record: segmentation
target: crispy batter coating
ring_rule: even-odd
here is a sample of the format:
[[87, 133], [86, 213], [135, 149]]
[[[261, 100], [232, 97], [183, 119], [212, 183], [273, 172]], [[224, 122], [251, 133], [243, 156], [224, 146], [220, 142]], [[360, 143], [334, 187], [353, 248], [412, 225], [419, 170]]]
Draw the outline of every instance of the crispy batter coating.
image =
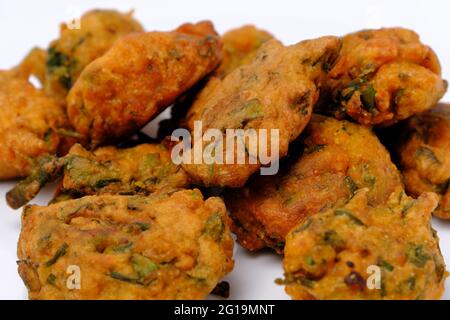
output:
[[[208, 83], [206, 84], [207, 88], [204, 90], [212, 90], [214, 83], [218, 83], [235, 70], [244, 65], [249, 64], [254, 60], [259, 49], [264, 43], [274, 38], [273, 36], [263, 30], [258, 29], [253, 26], [249, 25], [228, 31], [222, 38], [223, 42], [223, 59], [218, 69], [214, 73]], [[181, 125], [192, 131], [194, 130], [194, 121], [200, 120], [205, 108], [209, 106], [205, 103], [194, 103], [189, 109], [185, 120]], [[188, 102], [192, 104], [192, 100]]]
[[85, 195], [102, 194], [149, 194], [157, 191], [181, 188], [188, 186], [187, 176], [180, 166], [173, 164], [169, 152], [164, 145], [143, 144], [129, 149], [118, 149], [114, 147], [105, 147], [92, 152], [87, 151], [79, 145], [74, 146], [65, 160], [65, 169], [63, 181], [63, 189], [67, 191], [74, 191]]
[[142, 144], [132, 148], [120, 149], [112, 146], [100, 148], [92, 152], [85, 149], [79, 144], [73, 146], [68, 154], [64, 158], [49, 157], [41, 159], [29, 177], [20, 183], [6, 195], [8, 204], [15, 209], [24, 205], [34, 198], [43, 186], [50, 181], [57, 179], [62, 173], [63, 177], [62, 182], [56, 194], [56, 200], [64, 200], [68, 198], [76, 198], [88, 195], [116, 194], [127, 195], [146, 195], [157, 192], [166, 192], [186, 188], [189, 184], [188, 178], [181, 166], [175, 165], [167, 148], [162, 144]]
[[102, 56], [113, 44], [119, 38], [131, 33], [144, 31], [141, 25], [132, 16], [132, 12], [126, 13], [122, 13], [112, 10], [93, 10], [84, 14], [80, 19], [79, 29], [75, 28], [70, 29], [65, 23], [61, 24], [60, 31], [60, 37], [50, 44], [47, 55], [46, 64], [46, 71], [44, 85], [45, 93], [60, 100], [64, 101], [68, 92], [82, 72], [84, 68], [96, 59]]
[[[431, 48], [421, 43], [418, 35], [414, 32], [406, 29], [396, 28], [389, 28], [376, 30], [366, 30], [350, 34], [344, 37], [342, 49], [337, 62], [330, 72], [324, 91], [324, 110], [333, 111], [337, 117], [341, 118], [346, 114], [362, 124], [367, 125], [388, 125], [404, 119], [433, 107], [445, 93], [447, 89], [447, 82], [441, 78], [441, 68], [437, 57]], [[330, 99], [335, 104], [330, 108]]]
[[[255, 57], [258, 50], [264, 43], [273, 38], [271, 34], [252, 25], [247, 25], [229, 31], [222, 36], [223, 46], [223, 59], [220, 65], [210, 77], [222, 79], [240, 66], [250, 63]], [[204, 88], [208, 81], [201, 81], [174, 105], [172, 109], [171, 119], [164, 120], [160, 125], [158, 136], [162, 138], [171, 135], [174, 130], [181, 127], [187, 128], [192, 131], [194, 127], [193, 123], [203, 111], [198, 108], [206, 106], [198, 103], [192, 106], [196, 97]]]
[[45, 83], [46, 72], [46, 68], [47, 52], [41, 48], [35, 47], [28, 54], [21, 62], [20, 64], [11, 71], [15, 73], [18, 77], [27, 78], [31, 76], [35, 76], [39, 80], [41, 84]]
[[[209, 198], [205, 202], [199, 190], [185, 190], [173, 194], [146, 197], [132, 196], [96, 196], [73, 200], [45, 207], [32, 206], [25, 209], [22, 218], [23, 225], [18, 247], [19, 273], [28, 288], [31, 299], [169, 299], [204, 299], [233, 267], [233, 241], [229, 230], [225, 206], [220, 198]], [[69, 266], [78, 266], [81, 278], [80, 290], [72, 290], [67, 287]]]
[[221, 42], [210, 22], [201, 22], [195, 25], [187, 24], [171, 32], [154, 32], [129, 35], [118, 40], [106, 54], [87, 66], [70, 92], [67, 101], [67, 109], [69, 118], [76, 131], [84, 136], [87, 141], [93, 146], [109, 141], [125, 137], [137, 131], [175, 101], [180, 96], [217, 67], [221, 59]]
[[1, 120], [0, 127], [0, 180], [22, 177], [29, 175], [36, 158], [43, 155], [53, 155], [63, 148], [66, 141], [64, 135], [68, 122], [65, 116], [63, 106], [53, 99], [45, 95], [42, 91], [35, 88], [26, 78], [22, 78], [23, 73], [14, 71], [0, 71], [0, 116]]
[[401, 189], [393, 193], [386, 204], [374, 207], [369, 205], [367, 190], [362, 190], [347, 204], [341, 207], [331, 209], [313, 216], [292, 230], [287, 237], [284, 263], [286, 291], [293, 299], [318, 299], [322, 300], [361, 299], [438, 299], [443, 295], [446, 272], [445, 263], [439, 248], [439, 240], [431, 225], [431, 213], [439, 201], [435, 193], [425, 193], [416, 200], [407, 197]]
[[406, 141], [400, 144], [398, 152], [402, 171], [407, 192], [413, 196], [416, 197], [425, 192], [435, 192], [441, 195], [440, 204], [434, 213], [438, 217], [446, 219], [450, 219], [450, 104], [442, 104], [427, 112], [412, 118], [408, 121], [406, 130], [408, 133], [408, 137]]
[[235, 223], [233, 227], [241, 245], [252, 251], [268, 246], [274, 249], [279, 253], [283, 252], [285, 237], [292, 228], [312, 215], [335, 205], [348, 201], [359, 188], [369, 188], [368, 197], [370, 205], [377, 205], [384, 202], [395, 189], [402, 186], [400, 174], [391, 161], [389, 154], [371, 131], [363, 126], [314, 114], [305, 132], [304, 149], [300, 156], [294, 155], [282, 166], [282, 170], [275, 177], [267, 176], [253, 176], [244, 188], [228, 191], [225, 198], [227, 206]]
[[259, 29], [252, 25], [247, 25], [231, 30], [224, 34], [222, 38], [223, 42], [223, 50], [224, 54], [222, 62], [218, 69], [214, 72], [214, 76], [222, 79], [240, 66], [251, 63], [254, 59], [259, 48], [266, 42], [274, 38], [272, 35], [266, 31]]
[[[257, 54], [256, 58], [249, 64], [240, 67], [227, 76], [222, 80], [215, 78], [211, 79], [207, 86], [199, 95], [192, 108], [203, 111], [194, 119], [202, 122], [203, 130], [210, 129], [217, 129], [223, 132], [227, 129], [266, 129], [269, 137], [271, 129], [279, 130], [279, 158], [287, 154], [289, 143], [296, 139], [309, 121], [311, 116], [313, 107], [319, 97], [320, 85], [325, 75], [325, 70], [334, 62], [340, 46], [339, 38], [332, 37], [324, 37], [318, 39], [304, 41], [292, 46], [286, 47], [276, 40], [271, 40], [262, 45]], [[219, 154], [224, 159], [231, 158], [230, 154], [234, 151], [234, 164], [189, 164], [183, 166], [196, 181], [207, 186], [220, 186], [239, 187], [243, 186], [251, 174], [257, 171], [261, 166], [260, 159], [254, 164], [237, 164], [237, 146], [234, 150], [225, 150], [223, 155]], [[277, 155], [272, 153], [269, 140], [267, 151], [268, 156], [273, 160]], [[194, 150], [196, 145], [200, 141], [193, 141]], [[246, 141], [247, 151], [251, 149]], [[263, 148], [259, 140], [259, 148]], [[224, 136], [223, 142], [227, 141]]]

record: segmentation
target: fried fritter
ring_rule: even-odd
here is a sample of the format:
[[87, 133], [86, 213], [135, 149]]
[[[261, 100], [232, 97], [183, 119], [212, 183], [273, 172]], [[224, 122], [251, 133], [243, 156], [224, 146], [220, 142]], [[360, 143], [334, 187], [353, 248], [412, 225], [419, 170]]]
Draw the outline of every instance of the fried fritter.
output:
[[[262, 45], [273, 38], [270, 34], [253, 26], [243, 26], [243, 27], [229, 31], [223, 37], [223, 52], [224, 57], [220, 66], [214, 73], [210, 82], [215, 82], [219, 83], [219, 80], [223, 80], [225, 77], [236, 69], [242, 66], [250, 63], [255, 59], [257, 52]], [[182, 125], [187, 128], [192, 132], [194, 129], [194, 121], [200, 120], [205, 108], [209, 106], [205, 103], [195, 103], [190, 108], [186, 117], [187, 119]], [[215, 85], [212, 84], [204, 90], [210, 90]]]
[[[92, 196], [44, 207], [33, 206], [25, 208], [22, 217], [22, 229], [18, 247], [19, 273], [27, 287], [30, 299], [146, 299], [203, 299], [211, 292], [222, 278], [233, 269], [233, 241], [229, 230], [225, 206], [220, 198], [209, 198], [205, 202], [199, 190], [185, 190], [173, 194], [144, 197], [134, 196]], [[69, 266], [79, 268], [81, 281], [79, 290], [67, 287]]]
[[[367, 125], [381, 125], [385, 126], [402, 120], [433, 107], [445, 93], [447, 89], [447, 82], [441, 78], [441, 68], [437, 57], [431, 48], [421, 43], [418, 35], [414, 32], [406, 29], [396, 28], [389, 28], [376, 30], [366, 30], [347, 35], [343, 39], [343, 46], [336, 64], [330, 71], [324, 92], [324, 105], [320, 108], [334, 112], [337, 117], [341, 118], [346, 114], [362, 124]], [[335, 103], [330, 105], [330, 99]]]
[[128, 136], [140, 129], [194, 85], [217, 67], [221, 60], [221, 41], [210, 22], [201, 22], [195, 25], [187, 24], [172, 32], [153, 32], [130, 35], [119, 39], [105, 55], [91, 63], [83, 72], [69, 94], [67, 100], [68, 116], [76, 131], [81, 134], [90, 145], [94, 146]]
[[61, 24], [60, 31], [60, 37], [50, 44], [47, 55], [46, 64], [46, 71], [44, 85], [46, 94], [58, 99], [64, 101], [68, 92], [80, 75], [86, 66], [96, 59], [102, 56], [113, 44], [119, 38], [131, 33], [144, 31], [141, 25], [132, 16], [132, 12], [128, 13], [122, 13], [112, 10], [94, 10], [86, 13], [81, 17], [79, 23], [79, 29], [75, 28], [70, 29], [65, 23]]
[[32, 49], [29, 53], [22, 61], [17, 67], [12, 70], [15, 74], [17, 76], [22, 78], [27, 79], [31, 76], [35, 76], [39, 80], [42, 85], [45, 84], [46, 70], [46, 66], [47, 54], [45, 50], [36, 47]]
[[62, 183], [55, 197], [63, 199], [88, 195], [114, 194], [129, 195], [146, 195], [156, 192], [165, 192], [185, 188], [189, 185], [188, 177], [181, 167], [173, 164], [170, 153], [163, 144], [142, 144], [132, 148], [120, 149], [111, 146], [100, 148], [91, 153], [78, 144], [73, 146], [68, 154], [64, 158], [49, 157], [41, 159], [32, 174], [7, 194], [7, 203], [14, 208], [18, 208], [24, 205], [32, 199], [47, 182], [57, 179], [63, 173]]
[[65, 172], [63, 182], [64, 190], [74, 190], [78, 193], [87, 194], [110, 194], [137, 193], [148, 194], [164, 189], [185, 188], [188, 184], [187, 176], [182, 169], [171, 161], [170, 154], [164, 145], [144, 144], [128, 149], [118, 149], [114, 147], [105, 147], [89, 153], [79, 145], [75, 146], [65, 160]]
[[407, 192], [415, 198], [424, 192], [435, 192], [441, 195], [440, 204], [434, 213], [438, 217], [446, 219], [450, 219], [450, 104], [442, 104], [429, 111], [411, 118], [406, 125], [406, 129], [408, 137], [407, 140], [400, 144], [398, 152], [402, 171]]
[[[276, 40], [271, 40], [262, 45], [253, 61], [249, 64], [240, 67], [221, 80], [213, 78], [199, 95], [192, 108], [196, 110], [204, 110], [194, 119], [202, 122], [203, 130], [217, 129], [223, 132], [227, 129], [266, 129], [270, 139], [270, 129], [279, 130], [279, 155], [270, 148], [271, 140], [266, 151], [269, 159], [276, 161], [277, 156], [283, 157], [287, 154], [289, 143], [298, 137], [310, 119], [313, 107], [319, 97], [320, 85], [326, 74], [325, 71], [335, 59], [340, 45], [339, 39], [334, 37], [324, 37], [319, 39], [304, 41], [292, 46], [286, 47]], [[225, 159], [232, 159], [226, 164], [184, 164], [184, 168], [197, 182], [207, 186], [220, 186], [239, 187], [243, 186], [251, 174], [257, 171], [262, 166], [259, 157], [255, 163], [237, 164], [238, 151], [236, 145], [234, 150], [225, 150], [223, 154], [215, 154]], [[200, 141], [193, 141], [193, 149], [195, 150]], [[260, 140], [258, 142], [259, 151], [264, 148]], [[246, 150], [252, 150], [246, 141]], [[225, 145], [226, 137], [221, 141]]]
[[270, 33], [259, 29], [252, 25], [247, 25], [236, 29], [231, 30], [224, 34], [222, 38], [223, 42], [223, 50], [224, 54], [222, 62], [218, 69], [214, 72], [214, 76], [222, 79], [240, 66], [251, 63], [254, 59], [259, 48], [266, 42], [274, 38]]
[[439, 240], [431, 225], [431, 213], [439, 201], [435, 193], [425, 193], [415, 200], [406, 196], [401, 189], [393, 193], [386, 204], [374, 207], [369, 205], [368, 189], [359, 191], [349, 203], [341, 207], [331, 209], [313, 216], [293, 229], [287, 237], [284, 263], [286, 291], [294, 299], [318, 299], [322, 300], [359, 299], [438, 299], [443, 295], [446, 272], [445, 263], [439, 248]]
[[[222, 79], [240, 66], [250, 63], [255, 57], [257, 51], [263, 44], [274, 37], [266, 31], [258, 29], [254, 26], [250, 25], [245, 26], [231, 30], [223, 35], [222, 39], [223, 43], [223, 59], [220, 65], [210, 77]], [[181, 127], [185, 127], [192, 131], [194, 127], [193, 123], [203, 111], [198, 108], [205, 106], [200, 104], [196, 104], [195, 108], [191, 106], [196, 97], [206, 85], [208, 81], [202, 81], [189, 91], [186, 96], [179, 100], [172, 109], [171, 119], [165, 120], [160, 123], [159, 137], [163, 138], [171, 135], [174, 130]]]
[[283, 252], [285, 237], [292, 228], [312, 215], [332, 206], [347, 202], [358, 188], [369, 188], [368, 197], [370, 205], [377, 205], [384, 202], [396, 188], [402, 186], [400, 174], [391, 161], [389, 153], [369, 129], [359, 125], [314, 114], [305, 132], [303, 146], [299, 147], [305, 149], [300, 154], [291, 156], [282, 167], [283, 169], [275, 177], [267, 176], [253, 176], [244, 188], [227, 191], [225, 200], [234, 222], [234, 231], [237, 235], [239, 243], [246, 248], [253, 251], [267, 246], [273, 248], [279, 253]]
[[37, 157], [45, 155], [52, 155], [63, 149], [66, 142], [65, 135], [68, 124], [63, 107], [55, 100], [49, 97], [29, 83], [27, 79], [21, 77], [22, 73], [15, 71], [0, 71], [0, 116], [2, 120], [0, 126], [0, 180], [24, 177], [30, 174], [34, 162]]

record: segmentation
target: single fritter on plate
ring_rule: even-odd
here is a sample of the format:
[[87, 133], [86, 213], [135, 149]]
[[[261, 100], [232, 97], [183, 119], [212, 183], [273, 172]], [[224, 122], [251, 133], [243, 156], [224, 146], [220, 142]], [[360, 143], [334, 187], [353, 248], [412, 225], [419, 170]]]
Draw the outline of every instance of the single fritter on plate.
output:
[[47, 183], [58, 178], [62, 173], [63, 177], [54, 201], [64, 200], [68, 198], [77, 198], [87, 195], [113, 194], [130, 195], [146, 195], [156, 192], [166, 192], [189, 187], [189, 179], [182, 168], [172, 162], [169, 150], [162, 144], [143, 144], [130, 148], [121, 149], [116, 147], [103, 147], [93, 151], [88, 151], [77, 143], [64, 158], [48, 157], [39, 159], [31, 175], [17, 185], [14, 189], [7, 193], [6, 197], [9, 205], [14, 208], [19, 208], [35, 197], [42, 187]]
[[405, 131], [407, 135], [406, 141], [402, 141], [398, 146], [399, 159], [406, 189], [410, 195], [416, 197], [425, 192], [435, 192], [441, 196], [440, 204], [434, 213], [436, 216], [445, 219], [450, 219], [450, 104], [440, 104], [434, 109], [412, 118], [407, 122]]
[[377, 138], [368, 128], [346, 121], [341, 121], [319, 115], [313, 115], [311, 122], [305, 130], [303, 145], [292, 151], [293, 155], [282, 165], [280, 173], [275, 176], [253, 176], [244, 188], [227, 191], [225, 200], [234, 222], [234, 230], [241, 245], [252, 251], [261, 249], [267, 246], [273, 248], [279, 253], [283, 252], [285, 237], [293, 227], [310, 216], [337, 204], [347, 202], [359, 188], [369, 187], [368, 197], [370, 205], [377, 205], [384, 202], [395, 189], [402, 186], [400, 175], [397, 169], [391, 161], [390, 155]]
[[[72, 21], [72, 26], [62, 22], [60, 29], [60, 37], [50, 44], [47, 54], [45, 67], [46, 71], [43, 83], [46, 94], [58, 99], [64, 101], [69, 90], [74, 84], [85, 67], [93, 61], [103, 55], [112, 46], [115, 41], [121, 37], [131, 33], [144, 31], [141, 25], [132, 16], [132, 12], [128, 13], [123, 13], [113, 10], [93, 10], [85, 13], [78, 21]], [[40, 67], [37, 64], [35, 68]]]
[[128, 35], [117, 40], [107, 53], [87, 66], [82, 73], [67, 97], [67, 110], [69, 119], [77, 132], [83, 136], [84, 144], [93, 146], [127, 137], [140, 129], [193, 86], [217, 67], [222, 58], [221, 41], [210, 22], [201, 22], [196, 24], [186, 24], [171, 32], [152, 32]]
[[29, 175], [36, 160], [39, 156], [52, 155], [64, 150], [68, 141], [65, 137], [68, 122], [62, 105], [33, 86], [22, 72], [16, 69], [9, 71], [0, 71], [0, 116], [1, 120], [0, 127], [0, 180], [22, 177]]
[[171, 194], [145, 197], [135, 196], [93, 196], [64, 202], [45, 207], [25, 207], [22, 218], [22, 228], [18, 248], [18, 272], [27, 286], [30, 299], [146, 299], [204, 299], [216, 286], [221, 279], [233, 269], [233, 241], [229, 231], [226, 210], [222, 200], [218, 198], [210, 198], [204, 201], [199, 190], [186, 190]]
[[[268, 41], [262, 45], [253, 61], [236, 69], [222, 80], [214, 77], [199, 95], [192, 106], [193, 110], [203, 110], [193, 119], [201, 122], [203, 130], [216, 129], [222, 132], [222, 141], [218, 143], [214, 141], [203, 143], [203, 151], [212, 146], [224, 149], [223, 153], [219, 151], [215, 153], [213, 163], [187, 164], [183, 166], [196, 182], [209, 186], [242, 187], [249, 177], [261, 167], [261, 149], [272, 163], [287, 154], [289, 143], [296, 139], [310, 120], [313, 107], [317, 101], [322, 81], [326, 75], [326, 71], [334, 61], [340, 47], [340, 40], [335, 37], [324, 37], [318, 39], [304, 41], [287, 47], [275, 40]], [[249, 142], [244, 138], [246, 163], [238, 164], [239, 153], [236, 143], [234, 148], [224, 148], [227, 141], [226, 129], [242, 129], [259, 133], [266, 129], [268, 146], [264, 145], [263, 140], [258, 139], [257, 149], [249, 147]], [[274, 141], [280, 152], [272, 149], [271, 129], [279, 131], [279, 139]], [[193, 149], [202, 142], [198, 139], [193, 141]], [[222, 165], [217, 162], [220, 157], [225, 161]], [[257, 158], [252, 164], [250, 158]]]
[[286, 291], [294, 299], [317, 299], [321, 300], [362, 299], [405, 299], [409, 300], [420, 299], [439, 299], [444, 291], [444, 282], [447, 275], [445, 264], [439, 248], [439, 240], [431, 225], [431, 214], [439, 201], [435, 193], [424, 193], [416, 200], [410, 198], [400, 189], [392, 194], [387, 203], [376, 206], [369, 205], [368, 191], [363, 189], [347, 204], [326, 211], [313, 216], [296, 227], [287, 235], [284, 263]]
[[321, 108], [335, 113], [339, 118], [348, 115], [360, 123], [366, 125], [388, 125], [404, 119], [433, 107], [445, 93], [447, 89], [447, 82], [441, 78], [441, 68], [437, 57], [431, 48], [421, 43], [418, 35], [410, 30], [399, 28], [388, 28], [376, 30], [365, 30], [350, 34], [343, 37], [343, 45], [337, 62], [329, 73], [322, 99], [324, 104]]

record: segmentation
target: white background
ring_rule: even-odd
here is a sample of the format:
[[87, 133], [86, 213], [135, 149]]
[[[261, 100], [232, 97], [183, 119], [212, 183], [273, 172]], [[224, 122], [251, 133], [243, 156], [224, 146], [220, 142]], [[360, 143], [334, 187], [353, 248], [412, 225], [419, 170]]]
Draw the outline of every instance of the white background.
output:
[[[252, 23], [268, 30], [287, 45], [304, 39], [327, 35], [341, 35], [361, 29], [395, 26], [400, 26], [413, 29], [421, 35], [423, 41], [434, 48], [441, 60], [444, 78], [450, 79], [450, 44], [449, 33], [450, 2], [443, 0], [392, 1], [380, 0], [367, 1], [359, 0], [325, 1], [321, 0], [305, 1], [224, 0], [220, 1], [200, 1], [196, 0], [180, 1], [159, 0], [155, 1], [133, 0], [120, 1], [92, 0], [79, 1], [47, 0], [34, 1], [12, 0], [0, 0], [0, 69], [7, 69], [18, 63], [21, 59], [32, 47], [37, 45], [45, 48], [51, 40], [57, 37], [59, 23], [80, 15], [86, 10], [94, 8], [114, 8], [122, 10], [135, 9], [135, 17], [143, 23], [147, 30], [171, 30], [181, 23], [209, 19], [213, 21], [217, 29], [221, 33], [244, 24]], [[282, 276], [281, 259], [272, 253], [252, 254], [247, 253], [241, 248], [237, 248], [235, 271], [226, 279], [231, 283], [232, 299], [287, 299], [282, 287], [274, 285], [274, 279]], [[15, 212], [7, 207], [4, 201], [4, 194], [14, 183], [0, 183], [0, 299], [26, 299], [26, 291], [17, 273], [16, 266], [16, 245], [20, 229], [20, 212]], [[439, 233], [443, 254], [450, 266], [450, 224], [435, 220], [433, 224]], [[45, 205], [53, 192], [50, 186], [33, 202]], [[448, 289], [444, 298], [450, 299], [450, 282], [446, 281]], [[445, 100], [450, 101], [448, 93]]]

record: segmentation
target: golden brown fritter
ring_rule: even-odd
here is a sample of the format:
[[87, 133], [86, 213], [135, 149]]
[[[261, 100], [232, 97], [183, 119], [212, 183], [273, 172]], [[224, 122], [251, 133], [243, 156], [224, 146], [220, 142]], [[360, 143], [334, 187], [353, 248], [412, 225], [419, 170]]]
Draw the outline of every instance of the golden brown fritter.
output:
[[118, 39], [133, 32], [143, 32], [143, 27], [132, 16], [132, 12], [128, 13], [122, 13], [112, 10], [93, 10], [84, 14], [80, 19], [80, 29], [70, 29], [65, 23], [61, 24], [60, 31], [60, 37], [50, 44], [48, 51], [46, 62], [46, 71], [44, 85], [46, 94], [54, 97], [60, 100], [64, 101], [68, 92], [86, 66], [96, 59], [102, 56], [113, 44]]
[[68, 123], [64, 113], [63, 106], [53, 99], [45, 95], [42, 91], [37, 89], [25, 78], [20, 77], [23, 73], [15, 71], [0, 71], [0, 116], [1, 120], [0, 129], [0, 180], [22, 177], [29, 175], [36, 158], [43, 155], [53, 155], [63, 148], [66, 141], [64, 137]]
[[435, 193], [425, 193], [415, 200], [406, 196], [401, 189], [393, 193], [386, 204], [374, 207], [369, 205], [368, 189], [359, 191], [348, 204], [316, 214], [293, 229], [287, 237], [284, 263], [286, 291], [294, 299], [302, 300], [307, 299], [334, 300], [349, 299], [353, 300], [364, 299], [438, 299], [443, 295], [446, 272], [445, 263], [439, 248], [439, 240], [431, 225], [431, 213], [439, 202]]
[[[250, 63], [254, 60], [259, 49], [263, 44], [273, 38], [270, 34], [263, 30], [260, 30], [253, 26], [243, 26], [243, 27], [229, 31], [222, 37], [223, 43], [223, 59], [218, 69], [214, 73], [208, 83], [206, 84], [207, 88], [206, 90], [210, 90], [214, 87], [214, 83], [218, 83], [237, 68]], [[183, 121], [182, 126], [192, 131], [194, 130], [194, 121], [200, 120], [202, 114], [208, 105], [204, 103], [196, 103], [189, 107], [185, 122]], [[188, 102], [192, 104], [192, 100]], [[212, 84], [208, 85], [210, 81]]]
[[26, 57], [22, 60], [20, 64], [11, 71], [16, 74], [16, 76], [26, 79], [31, 76], [35, 76], [39, 80], [41, 84], [45, 84], [46, 70], [46, 66], [47, 54], [45, 50], [36, 47], [31, 50]]
[[259, 29], [252, 25], [246, 25], [239, 28], [231, 30], [224, 34], [222, 38], [223, 42], [223, 50], [224, 54], [222, 62], [218, 69], [214, 72], [214, 76], [222, 79], [240, 66], [251, 63], [254, 59], [259, 48], [266, 42], [274, 38], [272, 35], [266, 31]]
[[210, 22], [201, 22], [195, 25], [187, 24], [172, 32], [154, 32], [129, 35], [118, 40], [106, 54], [86, 67], [69, 94], [67, 101], [68, 116], [73, 126], [92, 146], [128, 136], [137, 131], [151, 120], [200, 80], [215, 69], [221, 60], [221, 42]]
[[226, 195], [226, 204], [235, 223], [233, 231], [237, 234], [239, 243], [246, 248], [253, 251], [267, 246], [273, 248], [279, 253], [283, 252], [285, 237], [292, 228], [312, 215], [337, 204], [344, 203], [349, 200], [357, 189], [365, 187], [369, 188], [368, 197], [370, 205], [377, 205], [384, 202], [395, 189], [402, 186], [400, 174], [391, 161], [389, 154], [371, 131], [363, 126], [318, 115], [313, 115], [312, 119], [305, 131], [304, 148], [302, 155], [293, 156], [282, 167], [282, 171], [275, 176], [253, 176], [244, 188], [228, 191]]
[[424, 192], [435, 192], [441, 195], [440, 204], [434, 213], [438, 217], [446, 219], [450, 219], [450, 104], [440, 104], [435, 108], [425, 113], [416, 116], [410, 119], [406, 125], [406, 129], [408, 138], [400, 144], [398, 152], [402, 171], [407, 192], [413, 196], [417, 197]]
[[[192, 108], [204, 111], [194, 119], [202, 122], [203, 130], [217, 129], [223, 132], [227, 129], [266, 129], [269, 137], [272, 129], [279, 130], [279, 158], [283, 157], [287, 154], [289, 143], [298, 137], [310, 119], [313, 107], [319, 97], [320, 85], [325, 75], [325, 71], [334, 60], [340, 46], [339, 38], [332, 37], [324, 37], [318, 39], [305, 41], [286, 47], [276, 40], [267, 41], [259, 50], [256, 57], [251, 63], [238, 68], [222, 80], [215, 78], [211, 79], [206, 88], [200, 93]], [[215, 155], [224, 159], [230, 158], [234, 164], [199, 164], [189, 164], [182, 166], [197, 182], [207, 186], [220, 186], [239, 187], [243, 186], [251, 174], [257, 171], [262, 166], [259, 157], [256, 164], [237, 164], [237, 147]], [[269, 140], [267, 151], [268, 158], [274, 161], [278, 155], [271, 149]], [[193, 141], [194, 150], [201, 141]], [[259, 152], [264, 146], [258, 141]], [[246, 141], [247, 152], [251, 149]], [[234, 151], [234, 159], [230, 156]], [[222, 137], [225, 145], [226, 138]], [[204, 148], [209, 147], [205, 143]]]
[[[250, 25], [231, 30], [222, 36], [223, 46], [223, 59], [219, 67], [211, 74], [212, 82], [216, 78], [222, 79], [240, 66], [250, 63], [255, 57], [258, 50], [264, 43], [273, 38], [273, 36], [267, 32]], [[209, 81], [201, 81], [174, 105], [172, 109], [171, 119], [161, 121], [158, 136], [162, 138], [171, 135], [174, 130], [181, 127], [185, 127], [192, 131], [195, 128], [193, 122], [197, 119], [202, 112], [199, 108], [205, 106], [197, 103], [194, 107], [192, 104], [196, 97]]]
[[[374, 30], [366, 30], [350, 34], [344, 37], [342, 49], [336, 64], [330, 71], [322, 99], [325, 104], [320, 108], [329, 111], [333, 111], [337, 117], [341, 118], [346, 114], [362, 124], [367, 125], [388, 125], [404, 119], [433, 107], [445, 93], [447, 89], [447, 82], [441, 78], [441, 68], [437, 57], [431, 48], [421, 43], [418, 35], [414, 32], [406, 29], [396, 28]], [[331, 99], [335, 106], [329, 109]]]
[[146, 195], [156, 192], [166, 192], [186, 188], [189, 184], [188, 177], [181, 167], [173, 164], [169, 150], [162, 144], [142, 144], [132, 148], [120, 149], [111, 146], [100, 148], [91, 153], [78, 144], [73, 146], [68, 154], [64, 158], [49, 157], [41, 159], [29, 177], [17, 185], [14, 189], [7, 193], [6, 197], [9, 205], [14, 208], [18, 208], [24, 205], [32, 199], [47, 182], [57, 179], [62, 173], [63, 177], [61, 185], [56, 194], [57, 200], [69, 198], [80, 197], [87, 195], [115, 194], [128, 195]]
[[128, 149], [118, 149], [114, 147], [105, 147], [92, 152], [87, 151], [79, 145], [74, 146], [65, 160], [65, 171], [63, 181], [63, 190], [72, 190], [78, 193], [90, 195], [95, 194], [130, 194], [149, 194], [161, 190], [183, 188], [188, 185], [187, 176], [180, 166], [173, 164], [169, 152], [164, 145], [144, 144]]
[[[185, 190], [173, 194], [146, 197], [132, 196], [96, 196], [73, 200], [45, 207], [34, 206], [25, 208], [22, 218], [22, 229], [18, 247], [19, 273], [28, 288], [31, 299], [167, 299], [204, 299], [233, 267], [233, 241], [229, 231], [225, 206], [220, 198], [209, 198], [205, 202], [199, 190]], [[79, 268], [81, 278], [80, 289], [69, 289], [66, 283], [70, 280], [67, 271], [71, 265]]]

